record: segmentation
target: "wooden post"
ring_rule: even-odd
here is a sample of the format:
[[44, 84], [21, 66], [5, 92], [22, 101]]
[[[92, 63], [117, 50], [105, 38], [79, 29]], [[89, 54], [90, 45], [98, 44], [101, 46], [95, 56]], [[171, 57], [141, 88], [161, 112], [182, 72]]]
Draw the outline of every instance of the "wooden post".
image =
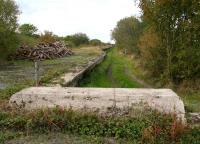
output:
[[39, 83], [39, 70], [38, 61], [36, 61], [34, 62], [35, 68], [35, 86], [38, 87]]

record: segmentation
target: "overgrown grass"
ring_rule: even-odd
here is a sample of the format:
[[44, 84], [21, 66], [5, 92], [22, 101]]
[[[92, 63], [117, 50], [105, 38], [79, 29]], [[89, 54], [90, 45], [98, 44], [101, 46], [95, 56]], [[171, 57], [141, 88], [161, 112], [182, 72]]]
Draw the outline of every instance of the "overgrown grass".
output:
[[189, 112], [200, 112], [200, 92], [195, 92], [197, 93], [192, 93], [184, 94], [180, 93], [180, 97], [181, 95], [184, 102], [186, 111]]
[[[51, 132], [62, 133], [69, 133], [73, 134], [93, 136], [98, 137], [113, 137], [117, 139], [126, 139], [126, 141], [134, 141], [138, 143], [170, 143], [181, 142], [186, 143], [197, 142], [200, 138], [200, 130], [187, 128], [182, 125], [176, 121], [174, 116], [166, 115], [161, 114], [155, 111], [147, 111], [143, 114], [139, 116], [132, 116], [131, 113], [127, 114], [123, 116], [109, 116], [111, 117], [100, 116], [95, 113], [87, 113], [69, 110], [65, 110], [60, 108], [55, 109], [38, 111], [33, 113], [20, 112], [16, 111], [11, 113], [3, 111], [0, 112], [0, 138], [1, 142], [16, 137], [13, 133], [18, 132], [23, 132], [22, 135], [42, 134]], [[11, 131], [12, 133], [5, 133], [4, 135], [3, 131]]]
[[107, 56], [104, 62], [102, 63], [93, 70], [92, 71], [90, 74], [86, 75], [84, 79], [79, 82], [80, 86], [89, 87], [106, 87], [131, 88], [135, 88], [142, 87], [142, 85], [135, 81], [131, 76], [132, 73], [133, 75], [134, 67], [134, 63], [128, 58], [122, 55], [114, 48], [108, 52]]
[[30, 80], [26, 80], [22, 81], [19, 83], [12, 82], [14, 83], [8, 87], [4, 89], [0, 89], [0, 100], [6, 100], [10, 98], [10, 96], [11, 96], [17, 92], [23, 89], [34, 85], [34, 81]]
[[[74, 70], [78, 67], [83, 67], [88, 64], [88, 61], [93, 59], [98, 56], [101, 52], [101, 50], [95, 47], [82, 47], [82, 48], [74, 50], [74, 55], [67, 57], [56, 59], [50, 60], [46, 60], [39, 63], [40, 67], [39, 74], [40, 84], [43, 85], [50, 83], [52, 79], [58, 77], [64, 73], [70, 72]], [[34, 86], [34, 63], [31, 61], [23, 60], [20, 60], [11, 62], [3, 66], [0, 66], [1, 67], [0, 76], [0, 84], [5, 84], [7, 88], [1, 89], [0, 87], [0, 100], [3, 99], [7, 99], [13, 94], [19, 91], [24, 88], [32, 86]]]

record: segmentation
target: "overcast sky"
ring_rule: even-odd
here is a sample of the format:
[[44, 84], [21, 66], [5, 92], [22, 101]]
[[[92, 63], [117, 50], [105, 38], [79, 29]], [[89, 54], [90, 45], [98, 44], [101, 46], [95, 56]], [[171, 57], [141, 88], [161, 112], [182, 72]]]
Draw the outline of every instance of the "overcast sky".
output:
[[110, 37], [111, 31], [116, 25], [117, 21], [118, 21], [122, 18], [129, 16], [139, 16], [139, 9], [134, 2], [136, 0], [16, 0], [19, 6], [22, 13], [19, 18], [19, 24], [28, 23], [34, 24], [38, 28], [40, 32], [47, 30], [51, 31], [60, 36], [64, 36], [80, 32], [86, 33], [91, 39], [97, 38], [105, 42], [110, 41]]

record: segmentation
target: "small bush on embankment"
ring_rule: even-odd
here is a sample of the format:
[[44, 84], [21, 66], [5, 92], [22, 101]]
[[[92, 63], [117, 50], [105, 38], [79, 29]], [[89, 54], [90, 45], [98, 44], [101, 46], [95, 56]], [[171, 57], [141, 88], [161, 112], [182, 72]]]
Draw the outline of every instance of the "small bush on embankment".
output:
[[186, 128], [175, 120], [174, 116], [164, 115], [154, 111], [148, 112], [145, 114], [138, 116], [125, 115], [123, 116], [100, 116], [95, 113], [86, 113], [69, 110], [65, 110], [58, 108], [51, 110], [44, 110], [32, 113], [18, 112], [8, 112], [4, 111], [0, 112], [0, 128], [1, 132], [0, 141], [4, 141], [7, 139], [13, 138], [13, 136], [3, 135], [2, 131], [9, 131], [22, 132], [27, 135], [37, 133], [44, 133], [55, 132], [70, 133], [82, 135], [86, 135], [100, 137], [114, 137], [118, 139], [120, 138], [128, 140], [133, 140], [142, 143], [148, 142], [149, 143], [159, 143], [192, 142], [199, 139], [199, 135], [200, 131], [197, 129], [193, 129], [193, 130]]

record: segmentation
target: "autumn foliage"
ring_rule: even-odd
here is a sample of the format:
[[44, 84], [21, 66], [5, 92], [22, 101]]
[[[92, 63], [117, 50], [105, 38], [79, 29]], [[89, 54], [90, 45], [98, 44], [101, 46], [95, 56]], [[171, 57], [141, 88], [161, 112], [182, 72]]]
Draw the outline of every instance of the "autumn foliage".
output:
[[[126, 43], [128, 42], [122, 39], [130, 39], [133, 41], [137, 40], [137, 43], [132, 43], [131, 48], [132, 49], [138, 48], [140, 52], [132, 53], [138, 55], [139, 53], [139, 58], [143, 67], [148, 71], [149, 76], [154, 77], [165, 84], [172, 84], [179, 85], [184, 82], [188, 81], [189, 82], [194, 81], [192, 82], [198, 83], [200, 79], [200, 24], [200, 5], [198, 0], [191, 0], [193, 1], [183, 0], [139, 0], [139, 5], [142, 11], [141, 19], [137, 21], [140, 23], [140, 27], [137, 27], [136, 24], [130, 23], [127, 19], [122, 28], [118, 24], [116, 29], [126, 29], [127, 33], [119, 33], [114, 38], [117, 45], [120, 41]], [[121, 39], [116, 39], [121, 36]], [[113, 34], [116, 34], [115, 30]], [[130, 27], [131, 24], [133, 28]], [[142, 28], [142, 33], [141, 30], [141, 26]]]

